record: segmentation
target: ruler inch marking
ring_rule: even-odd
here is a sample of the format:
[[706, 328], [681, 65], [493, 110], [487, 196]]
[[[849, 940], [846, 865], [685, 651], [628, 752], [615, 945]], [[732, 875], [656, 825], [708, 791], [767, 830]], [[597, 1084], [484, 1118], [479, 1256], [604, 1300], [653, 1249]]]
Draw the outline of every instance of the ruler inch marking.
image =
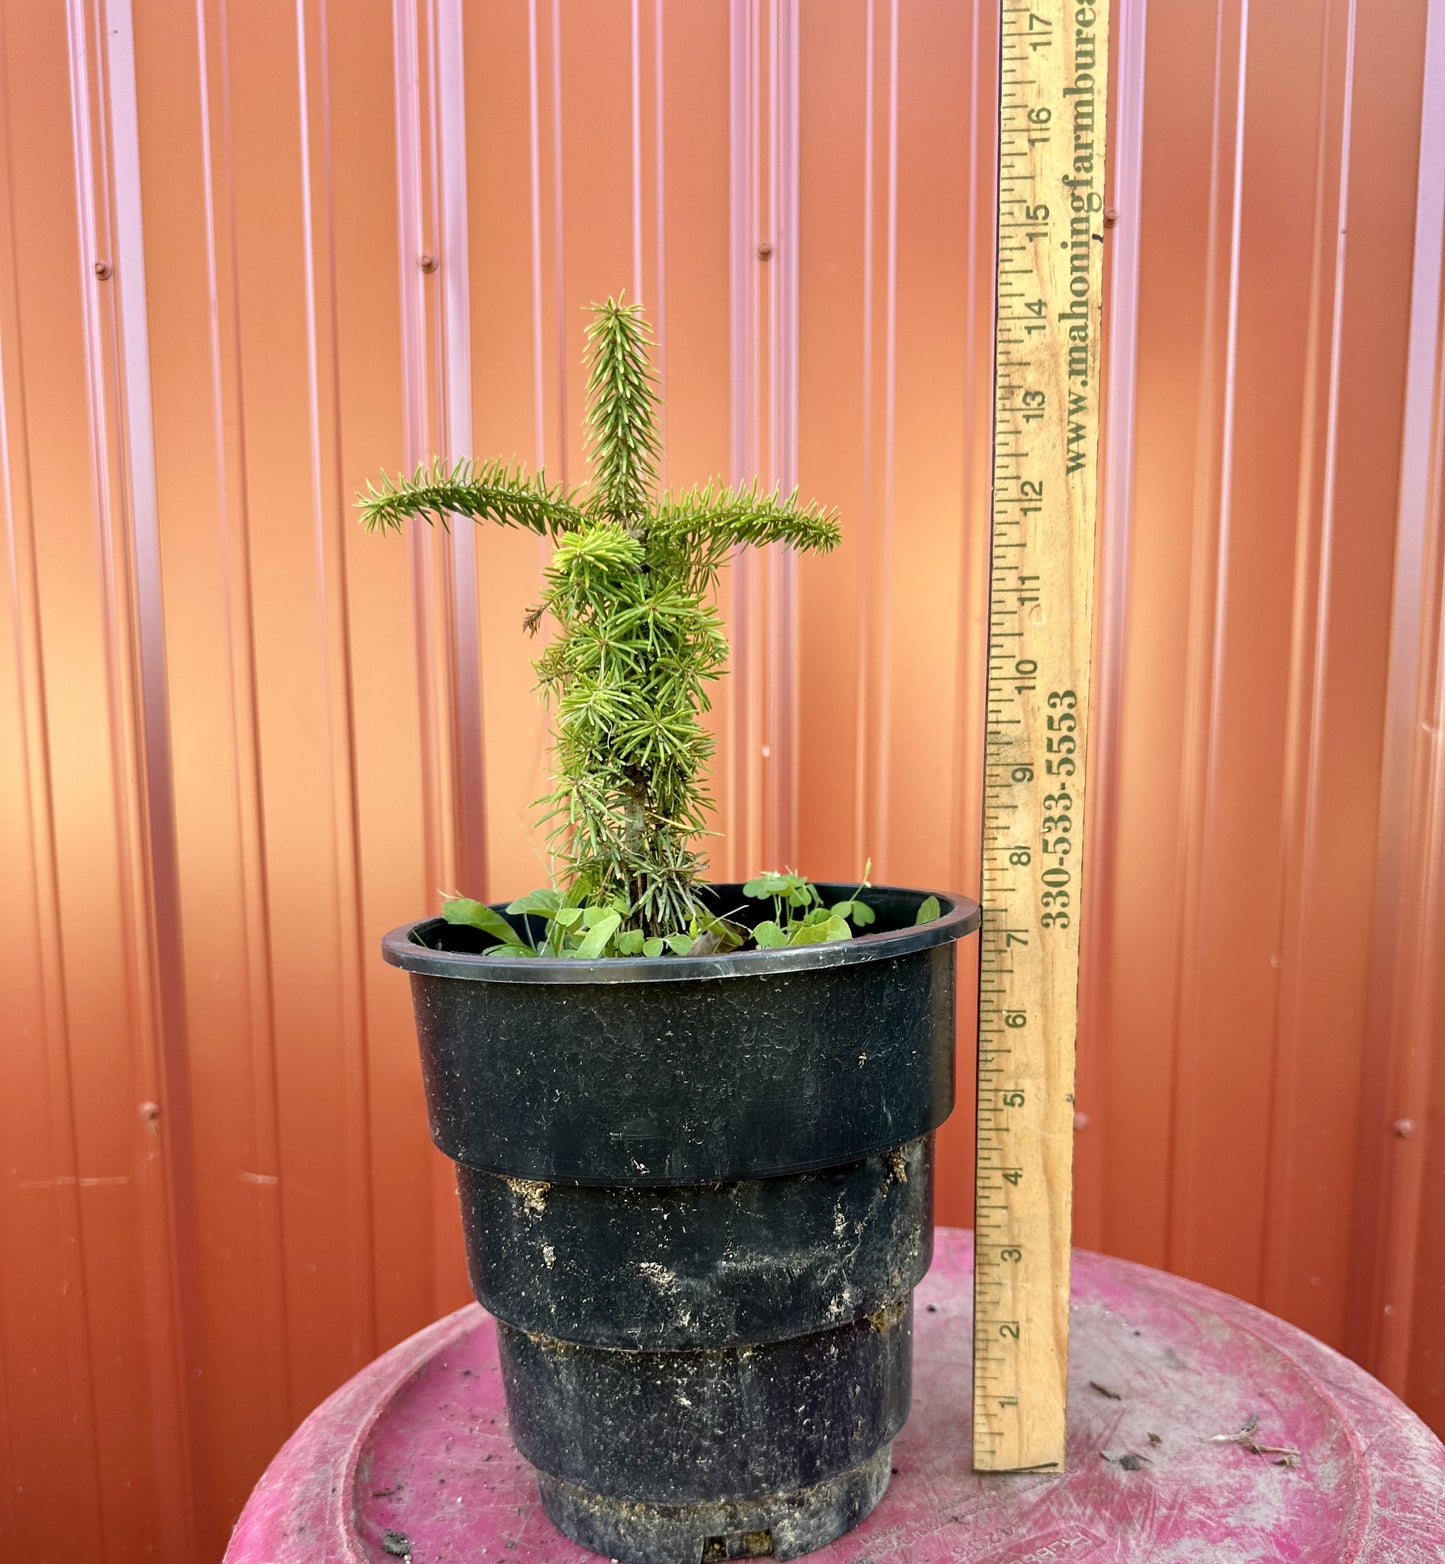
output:
[[990, 588], [986, 715], [975, 1240], [973, 1464], [978, 1471], [1060, 1471], [1064, 1462], [1080, 884], [1096, 507], [1109, 0], [1001, 0]]

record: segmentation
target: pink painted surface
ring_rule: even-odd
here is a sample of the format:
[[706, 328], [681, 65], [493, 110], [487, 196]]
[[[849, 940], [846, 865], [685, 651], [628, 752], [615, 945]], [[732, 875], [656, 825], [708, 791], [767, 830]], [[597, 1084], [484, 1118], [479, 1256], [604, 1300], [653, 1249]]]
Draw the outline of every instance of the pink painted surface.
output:
[[[968, 1469], [972, 1235], [943, 1228], [932, 1271], [917, 1292], [914, 1411], [894, 1450], [895, 1477], [879, 1509], [856, 1531], [814, 1556], [819, 1564], [1023, 1564], [1028, 1561], [1272, 1564], [1420, 1564], [1445, 1559], [1445, 1447], [1401, 1402], [1356, 1366], [1290, 1325], [1211, 1289], [1127, 1262], [1079, 1252], [1075, 1260], [1067, 1473], [1061, 1476], [978, 1477]], [[491, 1318], [473, 1305], [431, 1325], [366, 1368], [315, 1411], [274, 1460], [241, 1516], [224, 1564], [385, 1564], [405, 1538], [413, 1564], [496, 1558], [515, 1564], [583, 1564], [598, 1557], [562, 1539], [540, 1511], [532, 1473], [510, 1445]], [[1297, 1469], [1209, 1437], [1238, 1430], [1257, 1414], [1259, 1442], [1298, 1450]], [[1118, 1463], [1128, 1453], [1146, 1458], [1133, 1470]]]

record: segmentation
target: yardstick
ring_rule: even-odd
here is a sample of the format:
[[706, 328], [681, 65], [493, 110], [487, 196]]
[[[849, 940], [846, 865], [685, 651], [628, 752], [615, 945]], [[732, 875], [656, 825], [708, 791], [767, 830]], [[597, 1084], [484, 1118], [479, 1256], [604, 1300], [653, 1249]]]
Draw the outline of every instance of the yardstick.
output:
[[1108, 0], [1002, 0], [992, 508], [985, 755], [977, 1122], [973, 1463], [980, 1472], [1061, 1469], [1064, 1459], [1081, 860], [1094, 565], [1106, 117]]

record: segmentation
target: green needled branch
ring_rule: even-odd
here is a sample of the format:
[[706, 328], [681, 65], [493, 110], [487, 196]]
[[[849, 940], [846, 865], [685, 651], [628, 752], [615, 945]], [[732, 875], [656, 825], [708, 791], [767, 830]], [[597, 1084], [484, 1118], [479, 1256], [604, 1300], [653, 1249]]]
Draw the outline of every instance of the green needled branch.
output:
[[640, 306], [609, 299], [604, 305], [593, 305], [594, 319], [587, 333], [589, 363], [587, 429], [593, 480], [593, 505], [598, 513], [624, 524], [638, 524], [648, 506], [655, 483], [659, 445], [656, 430], [657, 389], [648, 353], [650, 344]]
[[711, 483], [677, 495], [664, 494], [650, 524], [655, 531], [693, 546], [706, 548], [711, 555], [721, 548], [723, 554], [738, 546], [780, 543], [797, 549], [829, 551], [841, 538], [834, 511], [814, 504], [799, 505], [796, 492], [784, 498], [779, 491], [762, 492], [756, 483], [747, 487], [723, 488]]
[[547, 485], [544, 473], [528, 476], [520, 467], [510, 468], [501, 462], [475, 464], [465, 457], [450, 468], [437, 457], [429, 466], [422, 464], [411, 479], [392, 479], [385, 474], [359, 498], [363, 526], [369, 531], [400, 530], [407, 519], [438, 520], [445, 528], [452, 514], [524, 528], [543, 535], [555, 536], [583, 525], [584, 517], [569, 491]]
[[542, 803], [570, 895], [626, 909], [624, 926], [650, 938], [677, 936], [705, 916], [696, 889], [702, 865], [694, 846], [713, 806], [704, 777], [715, 743], [703, 726], [710, 686], [726, 666], [727, 646], [714, 601], [717, 572], [733, 549], [777, 543], [801, 550], [828, 551], [840, 538], [833, 512], [758, 488], [709, 485], [657, 498], [657, 394], [641, 307], [612, 299], [596, 307], [588, 336], [588, 424], [591, 479], [584, 499], [504, 464], [434, 463], [410, 480], [383, 479], [360, 498], [363, 523], [371, 530], [398, 529], [406, 519], [443, 520], [451, 513], [528, 528], [557, 541], [545, 574], [542, 603], [527, 620], [532, 629], [545, 611], [561, 629], [534, 663], [555, 715], [555, 787]]

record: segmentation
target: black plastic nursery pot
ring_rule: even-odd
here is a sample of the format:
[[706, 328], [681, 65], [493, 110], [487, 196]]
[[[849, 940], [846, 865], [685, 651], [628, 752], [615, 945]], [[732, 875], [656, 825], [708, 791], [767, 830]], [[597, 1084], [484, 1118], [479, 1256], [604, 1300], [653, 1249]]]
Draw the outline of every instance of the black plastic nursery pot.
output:
[[[955, 942], [979, 926], [977, 904], [942, 895], [936, 920], [914, 924], [926, 892], [874, 886], [866, 895], [878, 922], [853, 941], [718, 956], [560, 960], [488, 957], [489, 936], [430, 918], [385, 936], [384, 959], [410, 973], [433, 1141], [455, 1161], [471, 1281], [478, 1300], [496, 1317], [509, 1416], [517, 1449], [536, 1468], [545, 1512], [573, 1540], [627, 1564], [708, 1564], [716, 1559], [799, 1557], [851, 1529], [875, 1507], [889, 1482], [891, 1445], [910, 1409], [911, 1293], [932, 1259], [934, 1133], [954, 1105]], [[745, 917], [739, 885], [709, 888], [715, 910]], [[828, 902], [852, 896], [853, 886], [820, 886]]]

